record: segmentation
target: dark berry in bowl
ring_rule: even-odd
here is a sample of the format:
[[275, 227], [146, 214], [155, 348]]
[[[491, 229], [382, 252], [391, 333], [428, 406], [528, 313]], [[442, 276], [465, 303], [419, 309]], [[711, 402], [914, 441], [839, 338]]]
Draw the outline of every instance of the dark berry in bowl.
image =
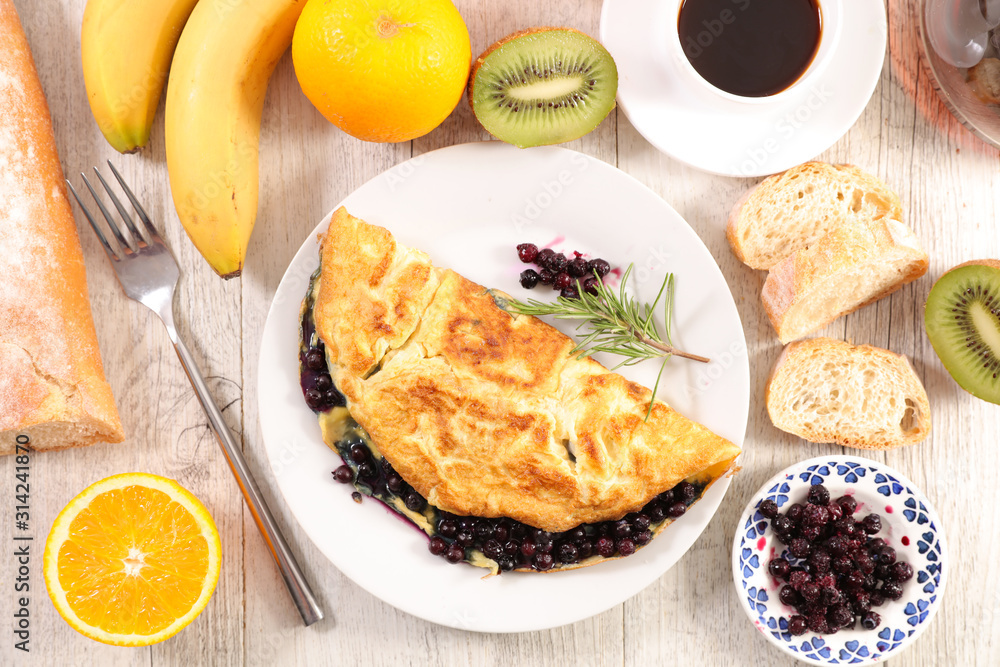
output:
[[791, 522], [797, 525], [802, 520], [803, 507], [800, 503], [795, 503], [789, 507], [785, 514]]
[[543, 268], [547, 268], [548, 262], [556, 253], [550, 248], [544, 248], [539, 250], [534, 260], [537, 265]]
[[529, 243], [522, 243], [517, 246], [517, 252], [520, 260], [525, 263], [530, 263], [536, 260], [539, 253], [539, 249], [535, 244]]
[[880, 515], [873, 513], [865, 517], [861, 522], [865, 532], [869, 535], [876, 535], [882, 528], [882, 524]]
[[897, 558], [895, 549], [889, 546], [884, 546], [877, 552], [877, 559], [880, 564], [891, 565], [896, 562], [896, 558]]
[[827, 505], [830, 500], [830, 495], [826, 487], [820, 484], [810, 486], [808, 494], [808, 503], [815, 505]]
[[563, 272], [556, 275], [553, 284], [553, 289], [558, 290], [562, 290], [574, 285], [574, 282], [568, 273]]
[[765, 499], [759, 504], [758, 510], [763, 516], [770, 519], [774, 519], [778, 514], [779, 509], [776, 502], [771, 499]]
[[899, 582], [904, 582], [910, 580], [913, 576], [914, 572], [913, 568], [909, 563], [903, 562], [896, 562], [891, 567], [890, 576], [892, 580]]
[[532, 269], [528, 269], [520, 273], [519, 281], [521, 286], [526, 289], [533, 289], [538, 284], [540, 277], [536, 271]]
[[807, 621], [804, 616], [796, 614], [789, 619], [788, 628], [789, 633], [794, 636], [799, 636], [805, 634], [808, 629]]
[[903, 593], [903, 587], [898, 581], [887, 581], [882, 586], [880, 590], [881, 594], [886, 598], [890, 600], [897, 600], [901, 598]]
[[784, 585], [779, 592], [779, 599], [783, 604], [794, 607], [799, 603], [800, 597], [797, 591], [790, 585]]
[[775, 558], [770, 561], [768, 565], [768, 569], [771, 576], [782, 579], [787, 578], [791, 567], [789, 561], [783, 558]]
[[869, 630], [875, 630], [881, 623], [881, 618], [879, 614], [870, 610], [869, 612], [862, 617], [861, 624], [864, 629]]
[[539, 282], [544, 285], [552, 285], [555, 280], [555, 274], [546, 268], [542, 268], [538, 273], [539, 277]]
[[853, 496], [845, 495], [837, 498], [835, 502], [842, 508], [845, 514], [852, 515], [856, 512], [857, 506], [857, 502]]

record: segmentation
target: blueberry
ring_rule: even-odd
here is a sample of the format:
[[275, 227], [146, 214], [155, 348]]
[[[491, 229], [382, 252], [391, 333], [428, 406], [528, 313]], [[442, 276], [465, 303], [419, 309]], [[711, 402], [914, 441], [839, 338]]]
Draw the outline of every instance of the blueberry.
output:
[[568, 263], [567, 257], [561, 253], [552, 253], [554, 254], [545, 261], [545, 267], [558, 274], [566, 270]]
[[443, 538], [436, 536], [430, 539], [428, 546], [429, 551], [434, 555], [443, 555], [448, 548], [448, 544]]
[[758, 510], [765, 518], [772, 519], [777, 516], [779, 509], [775, 501], [771, 499], [765, 499], [759, 504]]
[[560, 561], [564, 563], [570, 563], [575, 562], [578, 558], [579, 553], [577, 547], [571, 543], [562, 543], [557, 550], [557, 555]]
[[323, 404], [323, 393], [315, 388], [310, 388], [305, 391], [304, 396], [306, 403], [310, 409], [319, 410]]
[[324, 392], [334, 387], [331, 376], [328, 374], [322, 374], [316, 377], [315, 388], [319, 391]]
[[539, 249], [535, 244], [529, 243], [522, 243], [517, 246], [517, 252], [520, 260], [525, 263], [530, 263], [534, 261], [539, 253]]
[[603, 259], [598, 258], [588, 261], [588, 272], [592, 273], [596, 272], [598, 276], [603, 277], [607, 275], [610, 271], [610, 266], [608, 262]]
[[553, 285], [555, 278], [555, 274], [546, 268], [542, 268], [538, 273], [539, 277], [539, 282], [544, 285]]
[[563, 288], [560, 293], [560, 296], [567, 299], [575, 299], [579, 298], [579, 294], [577, 288], [573, 286], [568, 286], [570, 287]]
[[616, 544], [617, 551], [623, 556], [628, 556], [634, 553], [636, 549], [635, 542], [629, 538], [625, 538], [617, 541]]
[[333, 476], [336, 481], [342, 483], [350, 483], [354, 481], [354, 474], [351, 468], [346, 465], [342, 465], [333, 471]]
[[668, 508], [667, 512], [670, 517], [674, 518], [678, 518], [686, 513], [687, 507], [683, 502], [676, 502]]
[[458, 522], [452, 519], [442, 519], [438, 524], [437, 531], [445, 537], [452, 538], [457, 535], [459, 528]]
[[825, 486], [819, 484], [810, 486], [808, 494], [808, 503], [816, 505], [827, 505], [830, 500], [830, 495]]
[[412, 511], [419, 512], [423, 510], [426, 506], [426, 501], [420, 494], [415, 491], [408, 492], [404, 499], [404, 503], [407, 508]]
[[552, 555], [548, 553], [539, 553], [534, 556], [533, 563], [534, 568], [540, 571], [545, 571], [550, 569], [554, 566], [555, 561]]
[[568, 273], [563, 272], [556, 275], [553, 285], [553, 289], [558, 290], [562, 290], [573, 285], [573, 280]]
[[548, 260], [555, 255], [555, 251], [550, 248], [544, 248], [539, 250], [534, 260], [537, 265], [542, 268], [547, 268]]
[[305, 364], [309, 370], [318, 371], [325, 369], [326, 365], [325, 354], [317, 348], [312, 348], [305, 354]]
[[587, 274], [588, 261], [580, 257], [576, 257], [567, 264], [567, 272], [574, 277], [581, 277]]
[[520, 274], [519, 281], [521, 286], [526, 289], [533, 289], [538, 284], [540, 277], [538, 273], [532, 269], [527, 269]]
[[457, 563], [462, 561], [465, 557], [464, 549], [458, 544], [452, 544], [444, 554], [446, 559], [447, 560], [452, 563]]

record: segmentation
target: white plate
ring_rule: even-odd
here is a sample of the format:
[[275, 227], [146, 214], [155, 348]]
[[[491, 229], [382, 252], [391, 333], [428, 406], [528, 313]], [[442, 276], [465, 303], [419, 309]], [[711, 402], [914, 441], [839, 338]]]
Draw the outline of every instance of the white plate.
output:
[[743, 177], [759, 176], [779, 172], [811, 159], [831, 146], [854, 124], [866, 106], [879, 79], [884, 58], [887, 35], [886, 13], [882, 0], [844, 0], [840, 38], [827, 66], [807, 82], [772, 102], [743, 103], [729, 100], [701, 87], [683, 67], [668, 56], [667, 38], [678, 17], [668, 15], [667, 4], [661, 0], [604, 0], [599, 38], [615, 59], [619, 70], [618, 102], [637, 131], [659, 150], [686, 164], [716, 174]]
[[[522, 268], [514, 248], [520, 242], [555, 243], [558, 249], [599, 254], [615, 267], [635, 263], [636, 291], [643, 300], [653, 300], [667, 270], [676, 274], [674, 344], [714, 359], [708, 366], [680, 359], [670, 361], [658, 394], [677, 409], [741, 446], [749, 408], [749, 368], [742, 326], [729, 289], [710, 253], [683, 219], [658, 196], [628, 175], [594, 158], [561, 148], [520, 150], [497, 142], [443, 148], [396, 166], [356, 190], [343, 203], [352, 214], [391, 230], [400, 242], [427, 251], [435, 264], [455, 269], [476, 282], [523, 296], [549, 297], [553, 291], [525, 292], [516, 281]], [[291, 510], [313, 542], [344, 574], [374, 595], [404, 611], [439, 624], [476, 631], [511, 632], [550, 628], [584, 619], [619, 604], [659, 578], [688, 550], [714, 514], [730, 482], [722, 478], [689, 512], [634, 556], [579, 570], [542, 575], [513, 573], [482, 580], [485, 570], [449, 563], [428, 553], [426, 539], [370, 499], [359, 505], [351, 500], [350, 488], [333, 481], [330, 473], [341, 462], [323, 443], [316, 419], [304, 403], [298, 380], [299, 307], [319, 258], [316, 235], [326, 227], [326, 219], [304, 242], [278, 287], [263, 332], [259, 374], [260, 419], [266, 450], [278, 486]], [[624, 375], [652, 387], [658, 365], [652, 363], [626, 368]]]

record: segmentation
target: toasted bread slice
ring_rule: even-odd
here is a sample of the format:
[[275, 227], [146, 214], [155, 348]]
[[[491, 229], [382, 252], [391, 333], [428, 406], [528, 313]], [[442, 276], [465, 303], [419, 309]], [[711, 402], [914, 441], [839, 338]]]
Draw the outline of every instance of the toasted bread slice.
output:
[[762, 288], [762, 300], [768, 315], [781, 341], [787, 343], [812, 333], [839, 317], [883, 297], [924, 274], [928, 267], [928, 256], [911, 230], [896, 220], [883, 218], [873, 221], [850, 221], [831, 232], [807, 249], [801, 250], [772, 268]]
[[771, 419], [776, 427], [812, 442], [831, 442], [861, 449], [883, 450], [917, 443], [925, 439], [931, 431], [930, 407], [925, 389], [905, 356], [867, 345], [853, 345], [826, 337], [794, 342], [785, 348], [773, 369], [766, 391], [766, 405]]
[[736, 257], [753, 269], [767, 270], [796, 252], [811, 245], [845, 222], [867, 222], [886, 216], [896, 220], [903, 219], [899, 197], [879, 179], [851, 165], [836, 165], [820, 162], [809, 162], [767, 178], [738, 201], [732, 210], [727, 224], [727, 238]]

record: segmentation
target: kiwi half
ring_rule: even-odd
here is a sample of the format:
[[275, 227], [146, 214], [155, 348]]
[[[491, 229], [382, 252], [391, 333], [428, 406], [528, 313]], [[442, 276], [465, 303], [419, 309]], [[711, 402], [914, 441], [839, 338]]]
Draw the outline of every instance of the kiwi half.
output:
[[595, 129], [615, 105], [618, 77], [616, 65], [608, 51], [594, 39], [576, 30], [568, 28], [534, 28], [509, 35], [486, 50], [474, 63], [469, 86], [469, 100], [475, 115], [487, 131], [497, 138], [522, 148], [560, 143], [576, 139]]
[[976, 397], [1000, 405], [1000, 260], [978, 260], [962, 264], [945, 273], [934, 285], [928, 296], [925, 309], [925, 325], [928, 336], [938, 356], [955, 381], [964, 389]]

